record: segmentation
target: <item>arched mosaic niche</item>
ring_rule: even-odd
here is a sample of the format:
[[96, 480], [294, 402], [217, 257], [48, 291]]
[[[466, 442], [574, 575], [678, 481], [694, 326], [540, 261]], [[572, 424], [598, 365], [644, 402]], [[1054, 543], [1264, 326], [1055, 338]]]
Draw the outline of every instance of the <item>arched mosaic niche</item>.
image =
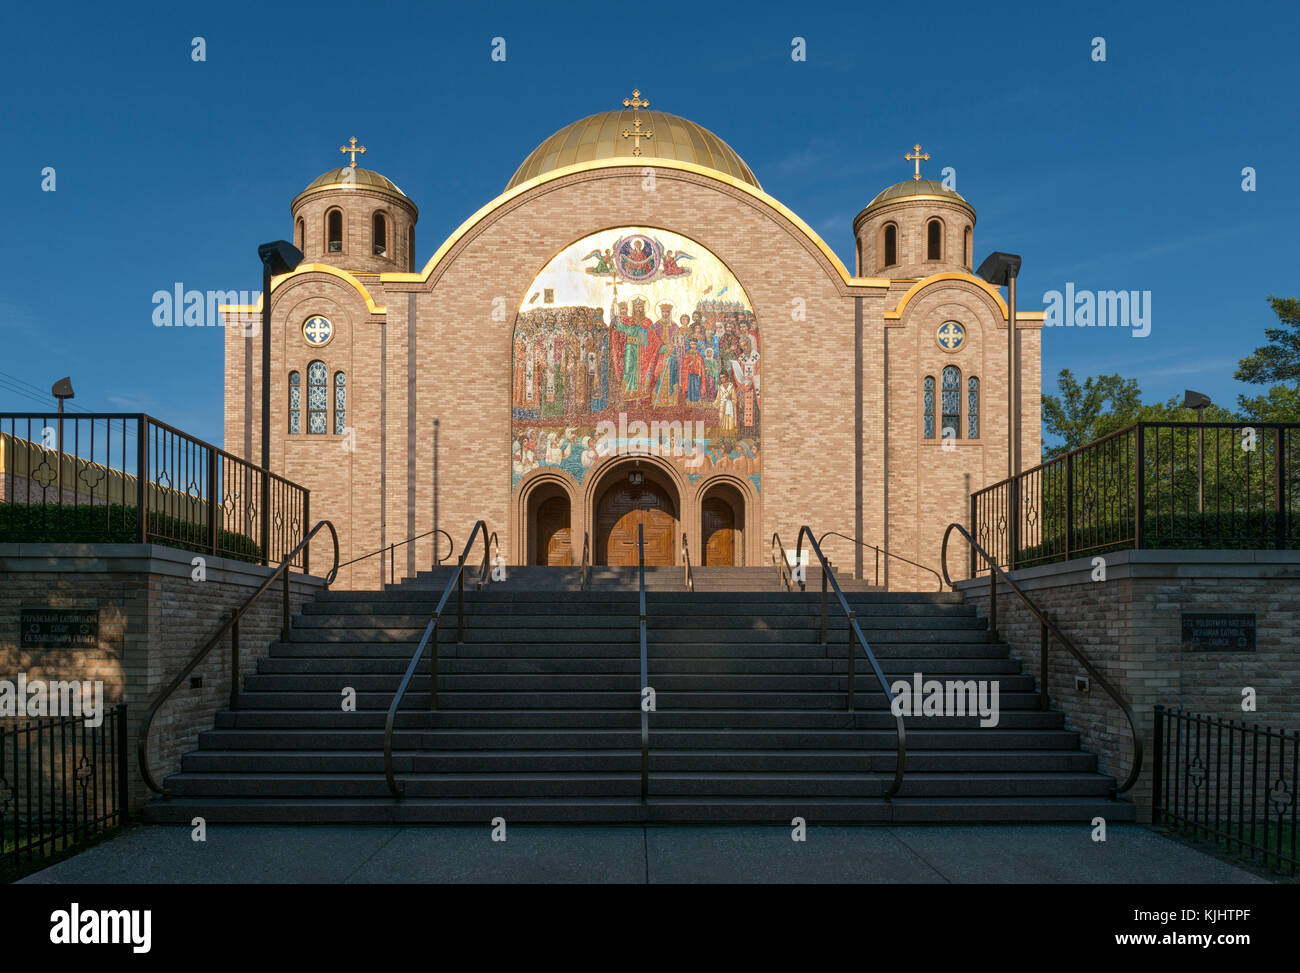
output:
[[692, 480], [717, 470], [745, 476], [760, 486], [761, 345], [758, 326], [749, 298], [730, 270], [710, 251], [686, 237], [654, 228], [619, 227], [592, 234], [568, 246], [547, 263], [528, 289], [515, 319], [512, 357], [512, 488], [532, 469], [558, 466], [580, 482], [598, 459], [608, 455], [654, 454], [680, 466]]

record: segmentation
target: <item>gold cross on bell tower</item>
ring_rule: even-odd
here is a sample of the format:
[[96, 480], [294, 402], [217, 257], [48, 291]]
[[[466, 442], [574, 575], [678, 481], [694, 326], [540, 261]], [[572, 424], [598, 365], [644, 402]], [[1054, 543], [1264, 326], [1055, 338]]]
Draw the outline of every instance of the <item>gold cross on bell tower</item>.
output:
[[354, 137], [349, 138], [350, 147], [346, 146], [340, 147], [340, 151], [345, 154], [351, 154], [351, 160], [350, 167], [356, 168], [356, 154], [365, 154], [367, 150], [365, 146], [357, 147], [358, 138]]
[[905, 156], [905, 160], [910, 161], [914, 161], [915, 167], [914, 180], [921, 180], [919, 169], [920, 161], [928, 161], [931, 157], [929, 153], [921, 154], [921, 146], [919, 143], [914, 146], [914, 154], [910, 153]]
[[653, 137], [653, 131], [640, 131], [641, 121], [638, 114], [639, 109], [648, 107], [648, 100], [641, 99], [639, 90], [635, 89], [632, 98], [623, 100], [624, 106], [633, 108], [633, 130], [625, 129], [622, 133], [623, 138], [634, 138], [633, 156], [639, 157], [641, 153], [639, 142], [642, 137], [649, 139]]

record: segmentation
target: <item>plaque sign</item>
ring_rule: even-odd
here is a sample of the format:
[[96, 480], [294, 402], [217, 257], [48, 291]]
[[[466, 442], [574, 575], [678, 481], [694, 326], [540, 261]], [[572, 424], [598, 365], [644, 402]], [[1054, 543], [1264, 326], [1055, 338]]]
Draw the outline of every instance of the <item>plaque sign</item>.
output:
[[1183, 651], [1193, 652], [1256, 652], [1256, 613], [1188, 613], [1181, 613]]
[[51, 608], [22, 608], [20, 610], [20, 646], [24, 648], [93, 648], [98, 645], [99, 635], [98, 631], [99, 609]]

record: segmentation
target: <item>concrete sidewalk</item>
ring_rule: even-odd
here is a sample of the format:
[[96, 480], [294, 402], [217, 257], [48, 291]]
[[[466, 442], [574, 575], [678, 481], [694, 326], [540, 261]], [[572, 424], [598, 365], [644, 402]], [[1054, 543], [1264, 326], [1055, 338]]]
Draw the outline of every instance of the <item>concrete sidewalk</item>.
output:
[[1106, 843], [1093, 842], [1088, 825], [809, 827], [806, 842], [794, 842], [788, 827], [591, 826], [509, 825], [506, 842], [493, 842], [489, 825], [477, 826], [209, 826], [206, 843], [193, 842], [188, 826], [135, 826], [121, 836], [22, 880], [29, 883], [736, 883], [833, 882], [894, 883], [1262, 883], [1266, 880], [1137, 825], [1110, 825]]

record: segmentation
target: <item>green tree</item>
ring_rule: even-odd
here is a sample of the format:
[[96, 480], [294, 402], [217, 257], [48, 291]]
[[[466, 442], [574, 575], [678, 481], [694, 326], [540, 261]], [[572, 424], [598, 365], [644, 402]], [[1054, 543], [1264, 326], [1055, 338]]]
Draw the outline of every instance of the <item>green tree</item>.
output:
[[1241, 360], [1234, 376], [1237, 380], [1260, 385], [1274, 383], [1263, 395], [1251, 397], [1238, 395], [1238, 404], [1246, 419], [1263, 422], [1300, 422], [1300, 299], [1269, 296], [1268, 300], [1279, 320], [1280, 327], [1266, 329], [1264, 333], [1269, 342]]
[[1050, 436], [1060, 439], [1061, 443], [1045, 450], [1044, 458], [1048, 459], [1077, 448], [1140, 419], [1141, 408], [1141, 392], [1136, 380], [1124, 378], [1117, 374], [1087, 377], [1081, 385], [1068, 367], [1058, 374], [1058, 395], [1044, 394], [1042, 400], [1042, 413], [1045, 432]]

